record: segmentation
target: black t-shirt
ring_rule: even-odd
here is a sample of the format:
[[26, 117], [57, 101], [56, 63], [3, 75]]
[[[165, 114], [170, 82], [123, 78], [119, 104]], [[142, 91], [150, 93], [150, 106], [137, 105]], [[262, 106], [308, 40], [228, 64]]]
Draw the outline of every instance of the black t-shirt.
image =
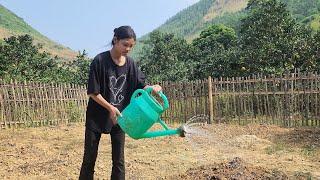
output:
[[[130, 57], [126, 57], [126, 61], [123, 66], [119, 66], [114, 63], [111, 57], [110, 51], [106, 51], [97, 55], [92, 62], [90, 66], [89, 79], [88, 81], [87, 94], [101, 94], [109, 103], [118, 108], [120, 112], [130, 103], [131, 96], [136, 89], [142, 89], [145, 85], [145, 78], [144, 74], [140, 71], [134, 61]], [[89, 98], [86, 114], [86, 127], [96, 132], [103, 133], [110, 133], [112, 126], [112, 122], [109, 118], [109, 111], [100, 105], [91, 98]]]

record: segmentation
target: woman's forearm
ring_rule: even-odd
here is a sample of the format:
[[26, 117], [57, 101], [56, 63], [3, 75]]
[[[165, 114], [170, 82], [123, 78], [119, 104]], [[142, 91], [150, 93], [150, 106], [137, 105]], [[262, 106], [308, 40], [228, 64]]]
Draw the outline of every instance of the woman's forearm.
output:
[[101, 94], [96, 94], [98, 95], [92, 94], [88, 95], [96, 102], [102, 106], [103, 107], [110, 111], [111, 110], [111, 106], [113, 106], [103, 98]]

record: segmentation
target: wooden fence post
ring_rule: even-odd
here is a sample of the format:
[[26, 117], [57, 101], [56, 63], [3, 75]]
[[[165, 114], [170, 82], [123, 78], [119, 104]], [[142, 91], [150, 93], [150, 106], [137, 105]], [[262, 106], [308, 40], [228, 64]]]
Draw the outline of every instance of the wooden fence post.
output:
[[209, 103], [209, 112], [210, 118], [208, 123], [211, 124], [213, 121], [213, 115], [214, 117], [213, 110], [213, 99], [212, 95], [213, 97], [212, 90], [212, 79], [210, 75], [208, 78], [208, 87]]
[[1, 111], [0, 118], [0, 129], [4, 128], [8, 128], [7, 127], [5, 116], [4, 102], [5, 94], [4, 96], [5, 92], [4, 93], [5, 89], [5, 82], [0, 79], [0, 113]]

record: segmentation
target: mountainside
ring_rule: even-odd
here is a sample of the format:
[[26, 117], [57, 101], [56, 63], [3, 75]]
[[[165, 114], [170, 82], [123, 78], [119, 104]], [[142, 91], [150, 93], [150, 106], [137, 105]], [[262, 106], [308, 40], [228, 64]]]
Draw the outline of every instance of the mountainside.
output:
[[[174, 33], [183, 37], [187, 39], [192, 39], [198, 35], [199, 35], [201, 31], [206, 28], [208, 24], [212, 24], [213, 20], [221, 18], [223, 16], [229, 16], [238, 12], [245, 8], [248, 0], [200, 0], [199, 2], [187, 8], [180, 12], [176, 15], [171, 18], [157, 29], [163, 32]], [[228, 25], [232, 26], [233, 23], [229, 23]], [[237, 19], [236, 17], [232, 17], [232, 19]]]
[[[240, 23], [240, 19], [246, 15], [245, 9], [249, 0], [200, 0], [200, 1], [189, 7], [181, 11], [174, 16], [169, 19], [162, 25], [156, 29], [162, 32], [169, 33], [173, 33], [178, 36], [184, 38], [189, 42], [200, 35], [200, 32], [204, 30], [207, 27], [212, 24], [223, 24], [236, 30]], [[315, 31], [320, 29], [320, 0], [279, 0], [286, 4], [289, 11], [295, 19], [299, 22], [303, 24], [308, 25]], [[139, 58], [139, 54], [142, 52], [143, 44], [139, 43], [137, 45], [131, 54], [135, 59]], [[147, 34], [138, 39], [141, 41], [145, 39], [149, 36]]]
[[[245, 7], [247, 6], [248, 0], [200, 0], [199, 2], [185, 9], [174, 16], [168, 20], [156, 30], [159, 30], [163, 32], [174, 33], [185, 38], [189, 40], [193, 39], [199, 35], [201, 31], [205, 29], [208, 25], [221, 23], [234, 28], [238, 25], [239, 21], [245, 14]], [[294, 18], [299, 22], [311, 26], [314, 30], [318, 30], [320, 22], [319, 20], [320, 12], [320, 0], [279, 0], [287, 4], [287, 8], [291, 13]]]
[[[248, 0], [201, 0], [196, 3], [181, 11], [174, 16], [169, 19], [162, 25], [156, 29], [162, 32], [169, 33], [173, 33], [176, 35], [186, 39], [186, 40], [190, 41], [198, 36], [202, 30], [204, 30], [208, 25], [213, 24], [217, 24], [221, 23], [231, 27], [236, 27], [238, 23], [240, 18], [244, 14], [241, 10], [245, 8]], [[139, 55], [142, 51], [143, 45], [142, 43], [137, 43], [131, 54], [134, 59], [139, 59]], [[148, 38], [148, 34], [147, 34], [138, 39], [142, 41]]]
[[30, 35], [34, 38], [34, 43], [39, 43], [43, 45], [43, 50], [52, 54], [60, 57], [64, 59], [71, 59], [76, 57], [77, 53], [69, 48], [59, 44], [51, 40], [40, 33], [34, 29], [29, 25], [21, 18], [16, 15], [12, 12], [0, 4], [0, 39], [2, 42], [3, 38], [6, 38], [15, 35], [29, 34]]

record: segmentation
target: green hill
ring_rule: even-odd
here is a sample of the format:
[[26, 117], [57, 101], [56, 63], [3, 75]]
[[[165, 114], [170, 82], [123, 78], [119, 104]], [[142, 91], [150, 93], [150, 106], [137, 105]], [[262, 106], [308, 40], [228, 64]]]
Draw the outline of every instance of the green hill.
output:
[[[200, 0], [199, 2], [187, 8], [180, 12], [176, 15], [171, 18], [157, 29], [163, 32], [174, 33], [187, 39], [192, 39], [198, 35], [199, 35], [201, 31], [206, 28], [208, 24], [212, 24], [214, 20], [216, 20], [222, 17], [230, 19], [230, 15], [234, 15], [246, 7], [247, 0]], [[229, 21], [228, 25], [232, 25], [234, 23]], [[234, 16], [231, 19], [239, 20]]]
[[[236, 29], [240, 22], [240, 20], [246, 13], [245, 9], [249, 0], [200, 0], [199, 2], [181, 11], [174, 16], [169, 19], [162, 25], [155, 30], [168, 33], [173, 33], [178, 36], [184, 38], [189, 41], [199, 36], [200, 32], [204, 29], [211, 24], [223, 24], [230, 27]], [[292, 15], [297, 21], [306, 25], [310, 25], [313, 30], [315, 31], [320, 29], [320, 0], [280, 0], [287, 4], [287, 8], [291, 13]], [[135, 58], [138, 58], [140, 53], [142, 50], [142, 44], [138, 43], [131, 55]], [[141, 41], [147, 38], [148, 34], [138, 39]]]
[[60, 57], [64, 59], [71, 59], [76, 57], [77, 53], [69, 48], [63, 46], [51, 40], [40, 33], [34, 29], [29, 25], [21, 18], [16, 15], [12, 12], [0, 4], [0, 39], [6, 38], [15, 35], [29, 34], [30, 35], [34, 38], [34, 43], [39, 43], [43, 45], [43, 50], [52, 54]]
[[[162, 32], [173, 33], [178, 36], [190, 41], [199, 35], [202, 30], [206, 28], [210, 24], [222, 23], [231, 27], [235, 27], [243, 13], [240, 11], [245, 8], [247, 4], [247, 0], [200, 0], [199, 2], [181, 11], [174, 16], [169, 19], [162, 25], [156, 29]], [[139, 55], [141, 52], [143, 47], [143, 43], [138, 43], [131, 54], [135, 59], [139, 59]], [[141, 37], [138, 41], [142, 41], [148, 38], [148, 34]]]
[[311, 28], [315, 30], [319, 30], [320, 28], [320, 14], [314, 14], [316, 15], [312, 15], [311, 18], [310, 24]]
[[[238, 24], [241, 17], [245, 15], [245, 10], [244, 10], [247, 5], [248, 0], [200, 0], [199, 2], [187, 8], [173, 16], [157, 29], [163, 32], [167, 32], [176, 34], [183, 37], [187, 39], [192, 39], [198, 36], [202, 30], [206, 28], [210, 24], [214, 24], [221, 23], [235, 28]], [[299, 22], [309, 25], [316, 30], [319, 29], [320, 0], [280, 0], [287, 4], [287, 8], [291, 13], [294, 18]], [[305, 18], [309, 18], [311, 21], [305, 21]]]
[[287, 4], [288, 11], [289, 10], [295, 19], [297, 19], [297, 21], [310, 26], [314, 31], [319, 30], [320, 30], [320, 0], [281, 0]]

